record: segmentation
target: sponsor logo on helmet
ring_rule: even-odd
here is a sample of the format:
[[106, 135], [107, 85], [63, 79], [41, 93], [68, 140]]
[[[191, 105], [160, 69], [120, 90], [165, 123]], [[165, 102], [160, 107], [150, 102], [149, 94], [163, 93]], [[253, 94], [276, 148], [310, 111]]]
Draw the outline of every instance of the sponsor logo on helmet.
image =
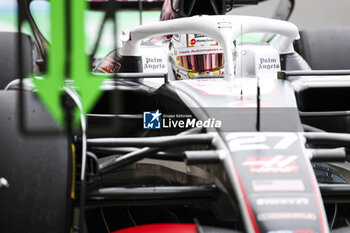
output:
[[224, 51], [220, 48], [204, 48], [196, 49], [190, 48], [192, 49], [178, 49], [178, 53], [180, 56], [189, 55], [200, 55], [214, 53], [221, 53]]
[[184, 34], [186, 35], [187, 43], [187, 47], [203, 47], [218, 46], [218, 42], [215, 39], [207, 37], [202, 35], [196, 34]]

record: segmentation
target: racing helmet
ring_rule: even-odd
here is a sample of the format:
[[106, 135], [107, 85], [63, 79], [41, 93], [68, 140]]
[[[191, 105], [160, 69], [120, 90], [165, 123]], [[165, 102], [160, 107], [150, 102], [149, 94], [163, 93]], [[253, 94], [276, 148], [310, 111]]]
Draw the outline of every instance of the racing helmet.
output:
[[170, 44], [170, 55], [171, 65], [176, 79], [179, 80], [215, 77], [219, 77], [223, 76], [224, 72], [224, 56], [223, 51], [221, 47], [218, 42], [211, 38], [202, 35], [196, 34], [174, 34], [171, 39]]

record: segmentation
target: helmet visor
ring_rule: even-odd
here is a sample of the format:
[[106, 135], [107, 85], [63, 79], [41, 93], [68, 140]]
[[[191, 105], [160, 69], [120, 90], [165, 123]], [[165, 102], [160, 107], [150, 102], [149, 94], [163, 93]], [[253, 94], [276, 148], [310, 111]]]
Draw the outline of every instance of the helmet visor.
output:
[[175, 57], [176, 61], [175, 61], [178, 66], [181, 67], [187, 71], [198, 72], [207, 72], [219, 69], [223, 67], [224, 63], [224, 57], [223, 53], [213, 53], [211, 54], [190, 55], [184, 56], [177, 56]]

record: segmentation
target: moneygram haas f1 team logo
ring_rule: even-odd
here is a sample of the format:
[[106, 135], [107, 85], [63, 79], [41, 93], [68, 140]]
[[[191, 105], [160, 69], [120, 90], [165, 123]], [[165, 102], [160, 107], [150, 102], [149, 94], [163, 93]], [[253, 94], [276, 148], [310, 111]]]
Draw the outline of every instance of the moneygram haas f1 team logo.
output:
[[161, 127], [161, 117], [162, 113], [159, 112], [159, 110], [155, 111], [148, 111], [143, 113], [143, 128], [146, 129], [160, 129]]
[[297, 156], [291, 156], [275, 155], [277, 156], [263, 157], [253, 157], [247, 158], [247, 159], [243, 164], [243, 166], [248, 166], [251, 173], [289, 173], [298, 172], [298, 167], [296, 162], [297, 158]]

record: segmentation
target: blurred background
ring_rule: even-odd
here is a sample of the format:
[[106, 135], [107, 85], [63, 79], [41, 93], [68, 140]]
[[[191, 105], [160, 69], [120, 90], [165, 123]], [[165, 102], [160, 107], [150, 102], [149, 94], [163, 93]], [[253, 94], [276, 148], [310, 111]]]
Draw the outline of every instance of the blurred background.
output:
[[[295, 0], [295, 8], [293, 12], [289, 21], [295, 24], [301, 29], [307, 29], [329, 27], [333, 27], [350, 26], [350, 0]], [[257, 6], [252, 6], [237, 8], [232, 11], [232, 14], [247, 15], [261, 16], [266, 17], [271, 17], [279, 2], [285, 0], [269, 0], [269, 1], [261, 3]]]

